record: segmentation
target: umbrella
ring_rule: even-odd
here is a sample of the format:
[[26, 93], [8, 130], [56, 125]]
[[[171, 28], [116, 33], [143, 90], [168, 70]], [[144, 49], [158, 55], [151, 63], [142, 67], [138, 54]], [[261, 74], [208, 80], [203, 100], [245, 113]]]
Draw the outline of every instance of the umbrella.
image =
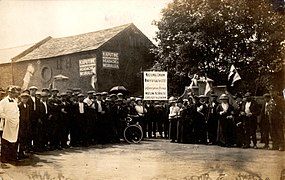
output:
[[54, 80], [67, 80], [70, 78], [61, 74], [58, 75], [54, 76]]
[[128, 90], [123, 86], [116, 86], [112, 88], [111, 88], [109, 92], [112, 93], [116, 93], [114, 94], [120, 93], [127, 94], [128, 92]]

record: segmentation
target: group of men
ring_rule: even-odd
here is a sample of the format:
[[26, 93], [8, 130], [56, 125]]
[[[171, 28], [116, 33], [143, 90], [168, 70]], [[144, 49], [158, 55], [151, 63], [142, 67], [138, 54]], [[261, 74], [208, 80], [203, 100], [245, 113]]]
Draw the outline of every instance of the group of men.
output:
[[[217, 94], [212, 94], [209, 96], [202, 95], [198, 97], [194, 96], [190, 93], [189, 98], [177, 101], [174, 97], [169, 98], [170, 109], [169, 113], [170, 127], [170, 134], [171, 142], [193, 143], [206, 144], [214, 144], [227, 147], [235, 147], [250, 148], [251, 142], [253, 148], [257, 148], [257, 130], [259, 126], [261, 137], [261, 143], [264, 143], [263, 148], [284, 151], [284, 133], [283, 129], [284, 119], [284, 99], [276, 95], [266, 94], [263, 95], [263, 103], [258, 104], [256, 100], [252, 96], [249, 92], [242, 96], [238, 93], [237, 96], [231, 96], [228, 94], [223, 94], [218, 98]], [[272, 147], [269, 147], [269, 142], [270, 136], [272, 141]]]
[[224, 93], [218, 98], [216, 94], [196, 96], [192, 93], [188, 94], [188, 98], [178, 99], [172, 97], [167, 101], [143, 101], [142, 97], [134, 98], [135, 97], [125, 98], [122, 93], [110, 94], [106, 92], [98, 93], [89, 90], [86, 97], [79, 88], [70, 89], [63, 93], [59, 93], [58, 89], [43, 89], [39, 91], [37, 87], [33, 86], [26, 90], [11, 85], [6, 91], [0, 90], [0, 112], [2, 136], [1, 143], [1, 162], [14, 161], [27, 157], [28, 153], [67, 148], [81, 146], [87, 146], [96, 144], [119, 143], [126, 123], [124, 119], [128, 116], [135, 117], [141, 126], [144, 138], [155, 138], [159, 136], [167, 139], [171, 138], [171, 142], [201, 144], [214, 144], [229, 147], [235, 146], [249, 148], [252, 142], [254, 148], [257, 148], [257, 127], [259, 126], [261, 134], [261, 141], [267, 150], [269, 146], [269, 136], [272, 140], [272, 149], [284, 150], [284, 134], [283, 130], [284, 112], [284, 100], [269, 94], [264, 95], [264, 103], [260, 106], [248, 92], [243, 96], [237, 95], [234, 99]]
[[109, 94], [107, 92], [97, 93], [94, 91], [88, 91], [86, 96], [82, 94], [81, 89], [77, 88], [61, 93], [56, 89], [42, 89], [40, 92], [37, 87], [33, 86], [26, 90], [22, 90], [19, 87], [11, 86], [5, 91], [1, 91], [0, 111], [1, 125], [1, 129], [3, 133], [1, 143], [1, 162], [16, 161], [20, 159], [27, 158], [30, 152], [41, 152], [49, 150], [61, 149], [80, 146], [87, 146], [95, 144], [118, 143], [122, 136], [123, 120], [128, 114], [128, 109], [122, 93], [114, 94]]

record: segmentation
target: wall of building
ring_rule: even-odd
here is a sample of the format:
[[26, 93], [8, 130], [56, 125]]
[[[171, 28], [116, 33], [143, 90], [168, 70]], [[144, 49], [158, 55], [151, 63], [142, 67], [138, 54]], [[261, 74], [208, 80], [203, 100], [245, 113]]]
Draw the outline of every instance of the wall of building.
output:
[[7, 64], [1, 64], [0, 67], [0, 86], [1, 88], [5, 88], [12, 84], [12, 73], [11, 64], [9, 63], [5, 63]]
[[[143, 95], [143, 76], [142, 71], [146, 70], [152, 66], [154, 60], [153, 56], [149, 52], [150, 44], [149, 40], [145, 38], [142, 34], [136, 33], [130, 29], [122, 32], [122, 33], [109, 41], [97, 50], [97, 61], [98, 85], [99, 91], [108, 91], [112, 87], [118, 85], [122, 85], [127, 88], [132, 95]], [[102, 52], [104, 51], [116, 52], [119, 53], [119, 69], [115, 69], [103, 68], [102, 61]]]

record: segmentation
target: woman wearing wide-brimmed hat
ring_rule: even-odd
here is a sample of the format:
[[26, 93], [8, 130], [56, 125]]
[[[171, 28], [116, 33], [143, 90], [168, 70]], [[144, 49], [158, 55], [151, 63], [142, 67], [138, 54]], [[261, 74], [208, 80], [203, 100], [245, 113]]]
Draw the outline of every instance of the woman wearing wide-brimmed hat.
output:
[[229, 104], [229, 99], [228, 95], [224, 94], [222, 94], [219, 99], [221, 103], [218, 105], [217, 109], [217, 113], [219, 117], [218, 123], [218, 127], [217, 142], [222, 146], [230, 147], [230, 146], [234, 145], [235, 141], [234, 134], [234, 121], [233, 117], [234, 113], [234, 108], [233, 106]]

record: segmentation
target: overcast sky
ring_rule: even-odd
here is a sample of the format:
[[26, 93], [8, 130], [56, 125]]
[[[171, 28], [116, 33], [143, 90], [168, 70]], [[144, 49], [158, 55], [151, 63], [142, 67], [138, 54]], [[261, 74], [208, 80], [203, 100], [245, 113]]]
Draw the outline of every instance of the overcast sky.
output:
[[36, 1], [22, 1], [0, 0], [0, 49], [5, 48], [19, 46], [37, 42], [48, 36], [57, 37], [61, 37], [79, 34], [98, 30], [120, 25], [133, 22], [141, 31], [153, 41], [157, 27], [152, 25], [152, 20], [159, 20], [161, 16], [160, 12], [172, 0], [96, 0], [74, 1], [70, 0], [58, 1], [55, 0], [51, 1], [46, 0]]

